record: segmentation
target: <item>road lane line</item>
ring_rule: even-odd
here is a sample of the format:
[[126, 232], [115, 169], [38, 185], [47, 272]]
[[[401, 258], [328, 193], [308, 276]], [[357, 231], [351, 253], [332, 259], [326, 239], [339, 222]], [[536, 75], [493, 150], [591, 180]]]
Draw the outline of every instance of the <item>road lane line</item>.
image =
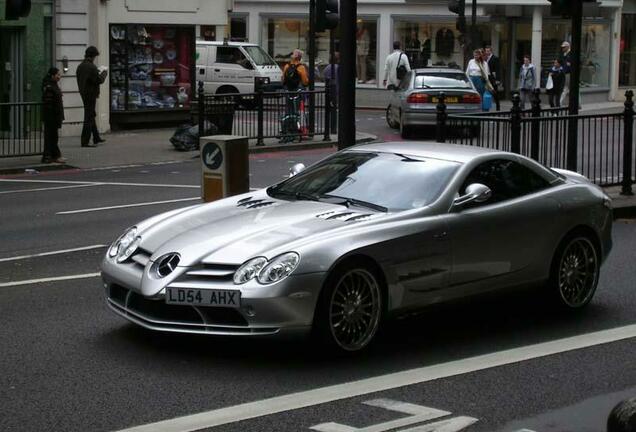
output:
[[241, 404], [124, 429], [119, 432], [189, 432], [312, 406], [363, 395], [426, 382], [552, 355], [636, 337], [636, 324], [545, 342], [419, 368], [374, 377], [346, 383], [333, 385]]
[[97, 185], [95, 184], [78, 184], [80, 185], [61, 186], [57, 187], [43, 188], [21, 189], [17, 190], [4, 191], [0, 191], [0, 194], [6, 194], [19, 193], [32, 192], [47, 191], [65, 189], [77, 188], [88, 187], [92, 187]]
[[20, 260], [38, 257], [68, 253], [72, 252], [89, 250], [102, 248], [106, 248], [108, 246], [99, 244], [97, 245], [93, 245], [75, 248], [46, 252], [28, 255], [17, 256], [4, 258], [0, 258], [0, 262], [4, 262], [11, 261]]
[[478, 421], [478, 419], [465, 416], [461, 416], [453, 418], [411, 428], [402, 430], [399, 432], [458, 432], [470, 426]]
[[155, 187], [187, 188], [193, 188], [200, 189], [201, 185], [189, 185], [167, 184], [130, 183], [120, 182], [101, 182], [81, 181], [59, 180], [46, 180], [24, 179], [0, 179], [0, 182], [27, 183], [46, 183], [69, 184], [96, 185], [121, 186]]
[[99, 272], [95, 273], [91, 273], [74, 275], [55, 277], [35, 279], [9, 282], [4, 283], [0, 283], [0, 288], [7, 287], [11, 287], [25, 285], [36, 284], [49, 282], [69, 280], [88, 278], [91, 278], [100, 276]]
[[389, 399], [380, 398], [382, 399], [376, 399], [363, 402], [363, 404], [371, 406], [383, 408], [389, 410], [411, 415], [429, 415], [440, 416], [449, 415], [452, 413], [432, 408], [415, 404]]
[[58, 212], [55, 214], [60, 215], [74, 214], [83, 213], [101, 211], [116, 209], [124, 208], [145, 206], [162, 204], [180, 202], [196, 200], [201, 200], [201, 197], [192, 197], [190, 198], [186, 198], [180, 199], [149, 202], [131, 204], [112, 206], [105, 207], [84, 209], [68, 211]]

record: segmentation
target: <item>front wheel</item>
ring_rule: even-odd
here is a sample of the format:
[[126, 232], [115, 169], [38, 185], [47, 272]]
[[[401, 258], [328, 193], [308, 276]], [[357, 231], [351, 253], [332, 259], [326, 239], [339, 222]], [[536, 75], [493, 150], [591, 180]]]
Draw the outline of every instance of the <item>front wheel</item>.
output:
[[597, 249], [593, 243], [588, 237], [581, 235], [575, 235], [565, 239], [558, 249], [553, 262], [549, 287], [558, 305], [570, 309], [580, 309], [587, 305], [591, 300], [595, 292], [598, 283], [600, 266], [600, 262]]
[[354, 352], [359, 351], [367, 347], [377, 333], [382, 316], [383, 304], [380, 282], [376, 272], [371, 268], [363, 263], [339, 268], [330, 276], [325, 285], [325, 290], [321, 296], [316, 323], [319, 336], [328, 346], [347, 352]]

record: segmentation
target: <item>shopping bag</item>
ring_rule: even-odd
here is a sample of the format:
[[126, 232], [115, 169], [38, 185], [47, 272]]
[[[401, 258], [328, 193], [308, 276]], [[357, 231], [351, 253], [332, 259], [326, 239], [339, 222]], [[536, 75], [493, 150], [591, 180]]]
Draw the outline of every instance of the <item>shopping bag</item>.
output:
[[484, 111], [488, 111], [492, 108], [493, 97], [490, 91], [486, 90], [483, 95], [482, 100], [482, 110]]
[[548, 76], [545, 88], [547, 89], [545, 90], [549, 90], [553, 89], [554, 86], [552, 77], [553, 76], [549, 75]]

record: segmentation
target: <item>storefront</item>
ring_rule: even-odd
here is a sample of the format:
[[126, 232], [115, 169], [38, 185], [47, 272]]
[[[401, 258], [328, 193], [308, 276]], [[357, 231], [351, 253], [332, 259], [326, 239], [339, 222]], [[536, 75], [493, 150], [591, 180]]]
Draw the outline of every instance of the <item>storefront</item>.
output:
[[[448, 11], [446, 2], [430, 2], [423, 0], [389, 0], [382, 2], [358, 0], [357, 53], [356, 59], [357, 85], [361, 90], [382, 88], [385, 58], [392, 50], [392, 41], [399, 41], [414, 66], [445, 66], [465, 68], [465, 55], [462, 37], [456, 27], [456, 16]], [[548, 0], [539, 5], [534, 1], [524, 4], [504, 5], [498, 0], [478, 0], [477, 25], [479, 46], [491, 45], [494, 51], [501, 59], [504, 86], [508, 93], [516, 89], [518, 72], [525, 54], [531, 55], [536, 66], [543, 71], [540, 85], [545, 86], [546, 71], [558, 55], [562, 41], [571, 41], [570, 21], [551, 16]], [[249, 41], [258, 43], [272, 55], [280, 65], [288, 62], [293, 49], [298, 48], [306, 52], [308, 28], [307, 3], [299, 0], [282, 3], [273, 3], [262, 0], [236, 0], [232, 15], [247, 27], [246, 35]], [[610, 89], [617, 86], [618, 38], [612, 37], [620, 24], [616, 20], [621, 3], [614, 0], [603, 0], [600, 7], [585, 16], [583, 25], [581, 61], [581, 82], [583, 94], [595, 94], [597, 98], [606, 100], [611, 94]], [[328, 60], [329, 32], [317, 35], [317, 82], [321, 80], [321, 71]], [[335, 34], [336, 50], [339, 45], [338, 29]], [[470, 22], [470, 2], [467, 2], [467, 17]]]
[[633, 88], [636, 84], [636, 0], [625, 0], [623, 6], [621, 24], [621, 33], [619, 49], [620, 50], [619, 73], [619, 85], [622, 87], [629, 87]]

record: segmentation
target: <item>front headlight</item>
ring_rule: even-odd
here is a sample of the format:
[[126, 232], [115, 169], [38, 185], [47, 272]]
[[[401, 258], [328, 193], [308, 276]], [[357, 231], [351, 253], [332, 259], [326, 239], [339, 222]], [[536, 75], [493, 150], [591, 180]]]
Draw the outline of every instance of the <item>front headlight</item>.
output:
[[267, 263], [267, 259], [263, 257], [258, 257], [250, 260], [245, 263], [235, 272], [234, 277], [234, 283], [238, 285], [239, 284], [243, 284], [256, 277], [261, 270]]
[[288, 252], [275, 258], [264, 267], [258, 274], [257, 281], [262, 284], [269, 284], [277, 282], [283, 279], [293, 272], [299, 263], [300, 258], [299, 254], [292, 252]]
[[137, 227], [132, 227], [116, 240], [109, 249], [108, 255], [111, 259], [117, 257], [117, 262], [122, 262], [129, 258], [136, 250], [140, 242], [141, 238], [137, 236]]

